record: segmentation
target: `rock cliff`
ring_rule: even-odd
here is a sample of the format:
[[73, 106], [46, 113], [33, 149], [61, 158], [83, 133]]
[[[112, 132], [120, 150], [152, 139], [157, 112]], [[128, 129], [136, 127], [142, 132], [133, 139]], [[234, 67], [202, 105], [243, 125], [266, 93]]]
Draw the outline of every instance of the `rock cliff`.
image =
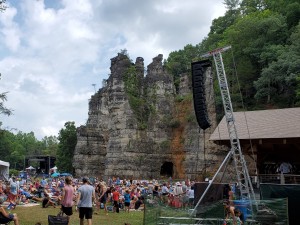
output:
[[187, 178], [205, 177], [216, 171], [224, 155], [216, 146], [208, 141], [210, 134], [216, 126], [212, 84], [210, 79], [206, 79], [206, 93], [208, 112], [213, 125], [204, 132], [200, 130], [196, 121], [194, 112], [190, 78], [188, 74], [183, 74], [176, 94], [173, 78], [164, 68], [162, 55], [153, 58], [153, 62], [147, 66], [147, 73], [144, 77], [144, 59], [139, 56], [133, 64], [125, 54], [119, 54], [111, 60], [111, 73], [104, 86], [90, 98], [87, 124], [77, 129], [78, 140], [73, 160], [76, 176], [83, 176], [87, 175], [100, 177], [117, 176], [125, 178], [158, 178], [162, 177]]

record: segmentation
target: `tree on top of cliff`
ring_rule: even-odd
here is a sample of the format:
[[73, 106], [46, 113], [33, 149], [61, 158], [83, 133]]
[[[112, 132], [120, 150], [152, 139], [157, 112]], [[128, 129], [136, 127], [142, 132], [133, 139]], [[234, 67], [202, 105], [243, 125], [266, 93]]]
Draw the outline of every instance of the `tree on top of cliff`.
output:
[[[193, 60], [199, 58], [203, 54], [217, 48], [232, 45], [231, 52], [224, 53], [223, 57], [228, 83], [230, 85], [232, 104], [236, 110], [249, 110], [273, 108], [277, 108], [294, 107], [299, 105], [299, 77], [298, 60], [300, 53], [297, 49], [299, 39], [295, 38], [299, 33], [300, 7], [299, 0], [282, 1], [268, 0], [244, 0], [240, 1], [232, 0], [225, 0], [227, 10], [225, 15], [213, 20], [208, 36], [198, 44], [194, 46], [187, 44], [184, 49], [172, 52], [166, 61], [166, 66], [172, 74], [176, 85], [182, 73], [190, 72], [190, 65]], [[215, 96], [217, 108], [222, 109], [218, 104], [222, 104], [221, 95]], [[216, 94], [219, 88], [216, 82], [215, 89]], [[216, 114], [222, 114], [220, 111]]]

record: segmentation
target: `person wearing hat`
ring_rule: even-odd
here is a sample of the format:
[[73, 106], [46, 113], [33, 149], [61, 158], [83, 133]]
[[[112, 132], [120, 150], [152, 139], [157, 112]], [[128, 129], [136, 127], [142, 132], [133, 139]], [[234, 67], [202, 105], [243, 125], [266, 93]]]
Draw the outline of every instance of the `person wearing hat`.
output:
[[89, 179], [85, 177], [82, 179], [82, 183], [83, 183], [78, 189], [77, 203], [75, 206], [76, 211], [78, 210], [77, 207], [79, 208], [79, 211], [80, 225], [84, 225], [84, 217], [87, 221], [88, 225], [92, 225], [93, 205], [93, 204], [96, 200], [95, 195], [95, 191], [94, 187], [89, 184]]
[[176, 182], [176, 185], [173, 191], [174, 197], [174, 203], [176, 208], [177, 208], [181, 207], [182, 203], [182, 196], [183, 192], [181, 183], [180, 182]]
[[[6, 224], [12, 221], [13, 221], [15, 225], [19, 225], [19, 221], [16, 213], [12, 214], [5, 211], [4, 207], [0, 206], [0, 224]], [[0, 199], [0, 204], [4, 203], [3, 202], [3, 199]]]
[[163, 183], [162, 190], [161, 191], [162, 195], [162, 199], [164, 203], [167, 203], [168, 200], [169, 190], [166, 183]]

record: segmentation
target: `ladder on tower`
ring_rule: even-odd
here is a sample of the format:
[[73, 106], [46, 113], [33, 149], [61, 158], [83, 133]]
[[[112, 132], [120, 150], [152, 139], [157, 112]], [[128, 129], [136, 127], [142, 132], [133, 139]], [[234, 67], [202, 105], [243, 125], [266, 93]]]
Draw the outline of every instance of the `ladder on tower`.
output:
[[[212, 181], [207, 187], [195, 207], [191, 214], [193, 214], [200, 203], [223, 166], [225, 165], [230, 158], [233, 158], [235, 170], [236, 171], [237, 181], [239, 187], [242, 200], [255, 200], [255, 196], [251, 180], [246, 163], [241, 148], [239, 139], [237, 134], [230, 95], [226, 76], [222, 56], [222, 52], [229, 50], [232, 46], [228, 46], [223, 48], [219, 48], [209, 52], [200, 57], [208, 57], [213, 56], [214, 61], [216, 68], [219, 85], [220, 90], [222, 99], [228, 131], [230, 140], [231, 148], [215, 175], [212, 179]], [[252, 204], [250, 203], [251, 211], [252, 213]]]

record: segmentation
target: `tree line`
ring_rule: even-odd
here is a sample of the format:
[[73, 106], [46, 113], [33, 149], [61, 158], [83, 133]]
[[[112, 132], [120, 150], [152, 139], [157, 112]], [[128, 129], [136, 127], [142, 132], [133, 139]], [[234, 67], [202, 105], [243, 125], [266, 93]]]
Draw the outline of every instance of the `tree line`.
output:
[[[181, 74], [190, 72], [190, 65], [192, 61], [201, 60], [201, 55], [214, 49], [231, 45], [232, 47], [230, 51], [222, 53], [233, 106], [235, 111], [244, 110], [249, 110], [294, 107], [300, 106], [300, 23], [300, 2], [296, 0], [225, 0], [224, 3], [227, 10], [225, 15], [213, 20], [208, 36], [195, 46], [188, 44], [182, 49], [177, 51], [171, 52], [165, 63], [166, 68], [174, 75], [175, 85], [178, 84]], [[223, 110], [222, 103], [217, 82], [215, 82], [216, 106], [219, 113]]]
[[[17, 171], [24, 170], [27, 165], [25, 165], [25, 161], [26, 157], [31, 156], [52, 156], [56, 157], [56, 165], [59, 171], [73, 173], [72, 161], [75, 148], [77, 141], [76, 129], [75, 122], [66, 122], [63, 128], [59, 132], [58, 137], [54, 136], [45, 136], [42, 140], [38, 140], [35, 136], [33, 132], [25, 133], [20, 131], [16, 133], [0, 128], [0, 158], [2, 161], [6, 161], [10, 163], [10, 168], [11, 172], [17, 175]], [[39, 166], [38, 162], [31, 162], [30, 166], [37, 168]]]

